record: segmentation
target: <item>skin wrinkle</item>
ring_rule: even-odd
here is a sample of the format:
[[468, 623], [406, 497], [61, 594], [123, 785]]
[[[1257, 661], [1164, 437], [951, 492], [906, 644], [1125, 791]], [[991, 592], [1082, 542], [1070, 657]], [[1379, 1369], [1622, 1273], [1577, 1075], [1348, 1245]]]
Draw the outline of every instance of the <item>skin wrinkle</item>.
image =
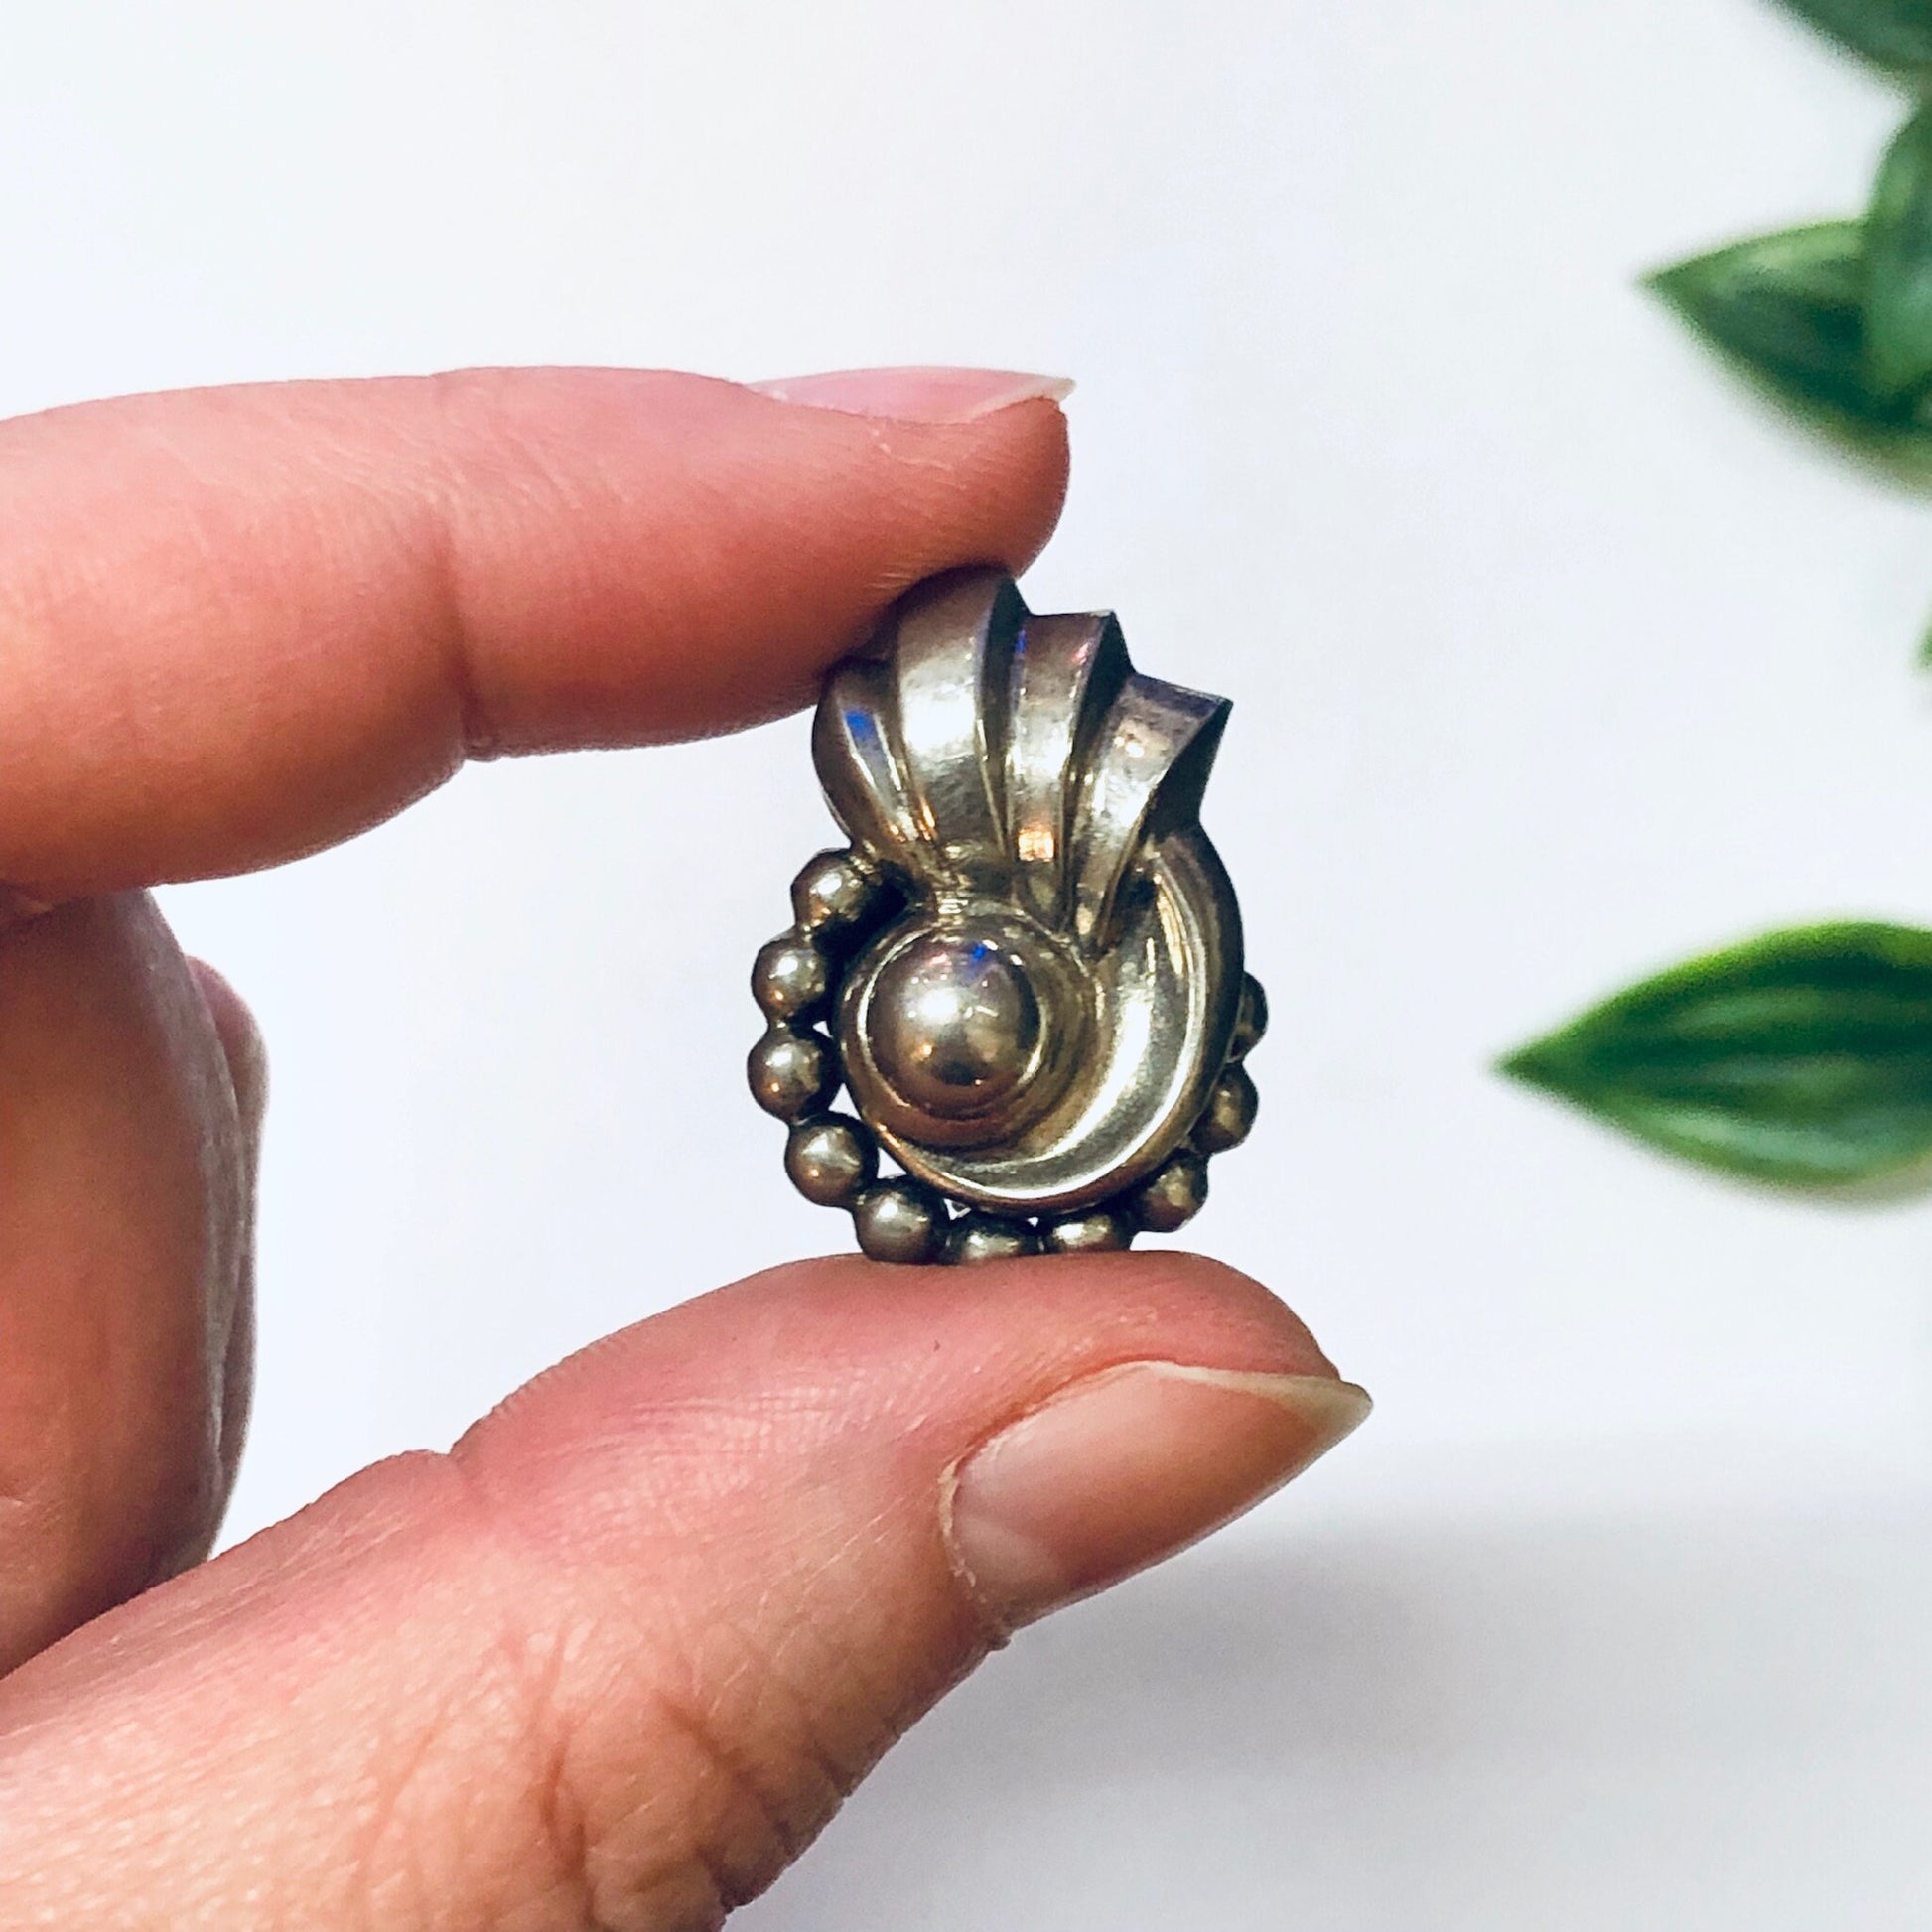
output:
[[[353, 452], [345, 448], [337, 470], [340, 479], [352, 485], [361, 515], [352, 517], [342, 503], [318, 503], [308, 517], [308, 528], [324, 547], [343, 550], [348, 569], [366, 568], [367, 539], [356, 542], [359, 527], [384, 529], [385, 541], [375, 547], [377, 562], [414, 564], [398, 572], [411, 595], [396, 597], [409, 621], [396, 624], [400, 658], [415, 672], [413, 711], [419, 718], [439, 714], [442, 729], [420, 733], [420, 743], [410, 749], [413, 776], [398, 768], [385, 817], [397, 814], [440, 788], [463, 768], [472, 723], [471, 666], [455, 557], [456, 537], [447, 509], [422, 500], [423, 480], [411, 472], [409, 489], [399, 497], [393, 479], [349, 460]], [[317, 629], [305, 649], [318, 660], [344, 655], [336, 639]], [[337, 844], [342, 834], [325, 830], [290, 856], [310, 857]]]
[[[573, 1874], [580, 1889], [588, 1891], [588, 1871], [584, 1854], [588, 1835], [581, 1826], [565, 1839], [550, 1829], [556, 1821], [577, 1808], [567, 1805], [562, 1787], [546, 1792], [541, 1788], [542, 1768], [553, 1756], [568, 1754], [572, 1733], [562, 1694], [569, 1646], [567, 1632], [560, 1631], [549, 1643], [540, 1643], [525, 1619], [512, 1619], [513, 1590], [489, 1591], [489, 1601], [498, 1622], [483, 1654], [503, 1666], [518, 1735], [532, 1769], [532, 1782], [526, 1787], [542, 1842], [550, 1847], [560, 1874]], [[471, 1464], [452, 1453], [440, 1459], [453, 1471], [475, 1534], [516, 1570], [521, 1552], [518, 1538], [506, 1537], [502, 1508]]]
[[517, 1699], [520, 1727], [529, 1755], [528, 1799], [540, 1844], [547, 1854], [551, 1874], [541, 1899], [567, 1899], [574, 1914], [589, 1924], [595, 1915], [593, 1868], [596, 1847], [585, 1790], [590, 1787], [574, 1767], [582, 1729], [568, 1715], [565, 1689], [580, 1636], [575, 1626], [565, 1626], [545, 1643], [535, 1631], [524, 1630], [505, 1650]]
[[[812, 1699], [786, 1661], [786, 1643], [802, 1636], [808, 1624], [830, 1655], [832, 1670], [820, 1673], [818, 1682], [839, 1681], [835, 1674], [846, 1659], [836, 1641], [827, 1642], [819, 1619], [800, 1614], [796, 1627], [772, 1650], [755, 1641], [735, 1618], [720, 1617], [719, 1626], [736, 1641], [742, 1660], [736, 1671], [724, 1678], [713, 1695], [713, 1706], [723, 1709], [740, 1683], [781, 1697], [793, 1721], [786, 1728], [783, 1750], [772, 1755], [798, 1758], [820, 1773], [824, 1788], [802, 1807], [808, 1817], [816, 1816], [819, 1822], [806, 1828], [806, 1842], [841, 1804], [877, 1756], [862, 1746], [856, 1765], [835, 1753], [811, 1713]], [[871, 1708], [879, 1702], [868, 1694], [860, 1700], [862, 1708]], [[768, 1608], [768, 1594], [756, 1607], [760, 1615]]]
[[[564, 1793], [548, 1803], [540, 1780], [549, 1754], [569, 1750], [571, 1733], [560, 1695], [564, 1643], [541, 1644], [512, 1613], [515, 1591], [489, 1589], [469, 1595], [473, 1611], [481, 1594], [495, 1621], [495, 1634], [474, 1653], [478, 1662], [400, 1739], [367, 1756], [371, 1813], [348, 1860], [351, 1874], [341, 1895], [370, 1928], [394, 1926], [394, 1897], [402, 1886], [418, 1901], [409, 1923], [438, 1925], [433, 1873], [421, 1868], [422, 1820], [440, 1816], [449, 1760], [475, 1761], [475, 1727], [481, 1718], [489, 1740], [487, 1760], [499, 1766], [529, 1766], [516, 1782], [511, 1812], [531, 1828], [529, 1841], [550, 1851], [544, 1891], [573, 1901], [573, 1926], [583, 1918], [576, 1904], [585, 1894], [584, 1863], [566, 1836], [552, 1838], [552, 1827], [564, 1814]], [[515, 1910], [538, 1896], [524, 1887], [532, 1873], [530, 1861], [518, 1858], [502, 1909]], [[495, 1516], [486, 1499], [474, 1495], [454, 1508], [476, 1510], [480, 1518], [465, 1527], [487, 1540]], [[505, 1822], [492, 1804], [481, 1826], [484, 1844], [503, 1842]], [[549, 1660], [533, 1671], [535, 1657]]]
[[[645, 1731], [660, 1724], [691, 1750], [698, 1768], [690, 1783], [701, 1792], [723, 1782], [723, 1800], [688, 1805], [677, 1837], [669, 1842], [651, 1815], [660, 1809], [657, 1791], [645, 1788], [636, 1804], [586, 1832], [585, 1881], [595, 1896], [611, 1889], [598, 1878], [620, 1845], [638, 1837], [657, 1848], [642, 1870], [623, 1873], [613, 1881], [626, 1898], [673, 1884], [680, 1860], [699, 1871], [727, 1911], [757, 1893], [809, 1843], [842, 1802], [860, 1773], [836, 1760], [805, 1714], [810, 1700], [781, 1664], [725, 1611], [714, 1608], [706, 1617], [704, 1642], [659, 1626], [648, 1687]], [[797, 1718], [782, 1739], [762, 1742], [756, 1756], [731, 1744], [731, 1736], [744, 1725], [730, 1715], [750, 1687], [761, 1736], [770, 1729], [764, 1698], [777, 1694]], [[817, 1768], [823, 1782], [815, 1792], [797, 1789], [798, 1762]], [[736, 1661], [721, 1668], [717, 1652], [722, 1643]]]
[[566, 1736], [558, 1734], [538, 1757], [533, 1772], [533, 1801], [541, 1842], [549, 1848], [557, 1874], [552, 1893], [566, 1899], [580, 1916], [588, 1918], [594, 1909], [591, 1891], [592, 1851], [585, 1805], [578, 1796], [570, 1773], [570, 1745]]
[[[842, 1640], [843, 1618], [796, 1614], [786, 1641], [802, 1641], [809, 1632], [830, 1654], [831, 1670], [818, 1673], [821, 1680], [856, 1682], [861, 1688], [864, 1707], [878, 1716], [873, 1738], [862, 1744], [855, 1762], [832, 1758], [828, 1745], [820, 1752], [815, 1727], [806, 1720], [803, 1725], [829, 1778], [846, 1796], [905, 1728], [908, 1717], [872, 1673], [864, 1644]], [[873, 1514], [798, 1579], [797, 1573], [780, 1580], [774, 1576], [758, 1605], [760, 1617], [782, 1597], [787, 1610], [809, 1606], [815, 1593], [814, 1587], [843, 1574], [857, 1552], [869, 1544], [884, 1543], [890, 1513], [882, 1508]], [[783, 1686], [794, 1689], [799, 1674], [785, 1670], [782, 1649], [771, 1662], [772, 1675]], [[805, 1703], [802, 1694], [795, 1694], [802, 1718]], [[964, 1667], [968, 1672], [979, 1660], [974, 1655]]]
[[[621, 1880], [627, 1895], [673, 1883], [664, 1870], [681, 1857], [695, 1862], [727, 1911], [757, 1892], [816, 1835], [863, 1773], [902, 1729], [906, 1715], [869, 1688], [865, 1701], [878, 1720], [866, 1729], [857, 1764], [835, 1753], [808, 1714], [812, 1701], [780, 1652], [767, 1654], [732, 1616], [714, 1610], [707, 1623], [709, 1644], [727, 1639], [738, 1660], [721, 1678], [714, 1654], [699, 1662], [688, 1640], [674, 1643], [661, 1627], [647, 1696], [653, 1720], [663, 1722], [724, 1784], [730, 1803], [709, 1829], [692, 1832], [689, 1844], [664, 1846], [645, 1871]], [[512, 1628], [498, 1637], [493, 1652], [510, 1662], [521, 1718], [518, 1728], [535, 1771], [528, 1793], [564, 1894], [591, 1898], [597, 1922], [628, 1923], [595, 1904], [604, 1851], [641, 1825], [649, 1837], [657, 1834], [638, 1813], [589, 1826], [585, 1803], [571, 1796], [570, 1770], [582, 1722], [565, 1708], [556, 1675], [533, 1681], [526, 1671], [527, 1634]], [[732, 1726], [723, 1715], [739, 1685], [781, 1697], [794, 1718], [767, 1773], [729, 1743]], [[521, 1540], [473, 1468], [464, 1467], [463, 1479], [483, 1517], [483, 1533], [518, 1566]], [[789, 1634], [802, 1642], [808, 1634], [824, 1642], [837, 1621], [812, 1614], [809, 1590], [787, 1591]], [[837, 1575], [840, 1558], [876, 1535], [886, 1516], [882, 1510], [858, 1527], [814, 1569], [817, 1576]], [[824, 1780], [818, 1792], [786, 1806], [781, 1765], [794, 1769], [796, 1760], [812, 1765]], [[758, 1825], [749, 1849], [733, 1853], [732, 1842], [743, 1836], [748, 1805]], [[543, 1765], [561, 1766], [564, 1781], [545, 1786]], [[579, 1822], [568, 1832], [559, 1831], [554, 1820], [564, 1811]], [[833, 1671], [846, 1653], [832, 1640]], [[686, 1660], [675, 1673], [667, 1668], [674, 1656]]]
[[512, 748], [484, 695], [472, 641], [487, 628], [476, 621], [473, 599], [460, 559], [481, 546], [458, 536], [465, 507], [473, 495], [502, 492], [506, 483], [525, 508], [547, 494], [560, 524], [581, 506], [581, 492], [572, 490], [541, 444], [521, 433], [513, 414], [497, 405], [502, 385], [462, 372], [445, 372], [429, 378], [431, 397], [449, 433], [450, 447], [460, 451], [476, 437], [470, 407], [481, 398], [487, 407], [486, 440], [509, 455], [490, 463], [479, 493], [465, 458], [431, 466], [427, 502], [416, 515], [416, 553], [425, 560], [433, 590], [430, 602], [439, 638], [435, 651], [456, 710], [451, 772], [469, 762], [490, 762]]
[[[483, 1653], [502, 1667], [486, 1681], [506, 1683], [513, 1734], [497, 1738], [492, 1754], [498, 1764], [520, 1764], [518, 1803], [547, 1855], [543, 1894], [568, 1899], [584, 1924], [628, 1925], [600, 1907], [598, 1870], [607, 1847], [636, 1821], [657, 1837], [645, 1815], [656, 1808], [655, 1792], [643, 1792], [637, 1813], [593, 1826], [571, 1769], [583, 1724], [563, 1694], [564, 1646], [543, 1646], [548, 1668], [531, 1674], [532, 1638], [520, 1624], [503, 1624]], [[732, 1757], [720, 1727], [660, 1680], [644, 1692], [652, 1719], [682, 1739], [756, 1811], [786, 1859], [795, 1854], [790, 1828], [748, 1766]], [[434, 1767], [439, 1750], [479, 1699], [476, 1679], [468, 1674], [464, 1700], [442, 1704], [408, 1755], [402, 1782], [387, 1788], [379, 1825], [395, 1826], [410, 1784]], [[688, 1844], [662, 1844], [645, 1868], [621, 1881], [625, 1892], [677, 1887], [679, 1866], [694, 1865], [715, 1885], [731, 1868], [722, 1851], [696, 1833]], [[476, 1481], [474, 1468], [448, 1457], [477, 1516], [469, 1530], [520, 1568], [522, 1539], [512, 1532], [487, 1487]], [[382, 1834], [379, 1830], [360, 1861], [363, 1875], [355, 1891], [364, 1901], [378, 1898], [385, 1880], [376, 1857]], [[535, 1891], [523, 1891], [504, 1907], [537, 1901]], [[492, 1602], [515, 1600], [515, 1590], [490, 1593]]]
[[439, 1700], [411, 1740], [404, 1741], [393, 1762], [386, 1753], [373, 1782], [369, 1817], [354, 1839], [347, 1861], [350, 1876], [345, 1888], [346, 1896], [359, 1902], [365, 1923], [372, 1926], [382, 1922], [379, 1901], [387, 1885], [388, 1842], [395, 1838], [403, 1852], [399, 1868], [408, 1871], [412, 1827], [404, 1821], [404, 1806], [427, 1765], [432, 1764], [445, 1734], [456, 1726], [452, 1719], [457, 1697], [453, 1693]]
[[[830, 1785], [843, 1792], [902, 1727], [903, 1716], [874, 1690], [868, 1695], [872, 1708], [893, 1720], [870, 1735], [857, 1765], [834, 1756], [807, 1725], [805, 1749], [819, 1762]], [[701, 1412], [708, 1436], [698, 1446], [662, 1459], [673, 1472], [669, 1487], [673, 1493], [689, 1488], [684, 1473], [694, 1464], [702, 1469], [716, 1460], [715, 1423], [731, 1416], [731, 1405], [706, 1405], [703, 1413], [690, 1404], [678, 1410], [679, 1421]], [[783, 1657], [753, 1658], [749, 1639], [739, 1633], [750, 1660], [740, 1667], [760, 1682], [782, 1691], [802, 1716], [807, 1703]], [[830, 1574], [847, 1552], [876, 1537], [884, 1519], [883, 1511], [854, 1530], [838, 1551], [814, 1568], [814, 1575]], [[837, 1620], [800, 1615], [792, 1623], [801, 1643], [809, 1632], [823, 1638]], [[770, 1434], [768, 1427], [750, 1431], [749, 1449], [761, 1451]], [[795, 1415], [808, 1406], [787, 1401], [773, 1406], [780, 1414]], [[833, 1644], [833, 1668], [836, 1672], [850, 1653]], [[796, 1606], [799, 1593], [795, 1582], [787, 1578], [785, 1595]], [[701, 1536], [705, 1526], [701, 1515], [689, 1526]], [[743, 1458], [734, 1450], [726, 1457], [735, 1467]], [[774, 1583], [769, 1588], [774, 1595], [779, 1587]], [[732, 1484], [734, 1493], [745, 1485]]]
[[717, 1902], [719, 1921], [761, 1891], [802, 1850], [812, 1836], [787, 1820], [701, 1712], [684, 1709], [660, 1688], [656, 1695], [657, 1710], [666, 1726], [684, 1738], [700, 1761], [741, 1801], [731, 1812], [740, 1823], [749, 1817], [764, 1828], [748, 1852], [735, 1857], [715, 1825], [693, 1831], [682, 1855], [704, 1876]]
[[442, 666], [441, 679], [453, 702], [454, 720], [444, 736], [451, 747], [447, 771], [431, 785], [440, 784], [468, 762], [493, 761], [503, 750], [503, 735], [489, 715], [481, 691], [470, 643], [471, 621], [467, 615], [453, 527], [447, 513], [427, 516], [417, 552], [424, 563], [433, 586], [430, 606], [440, 621], [432, 625], [439, 639], [432, 647]]

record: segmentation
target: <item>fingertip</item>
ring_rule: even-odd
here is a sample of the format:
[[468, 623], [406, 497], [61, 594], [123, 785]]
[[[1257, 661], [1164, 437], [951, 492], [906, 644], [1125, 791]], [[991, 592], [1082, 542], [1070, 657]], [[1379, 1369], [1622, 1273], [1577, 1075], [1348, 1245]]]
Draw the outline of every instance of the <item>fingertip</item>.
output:
[[1054, 400], [1036, 399], [1008, 406], [979, 422], [998, 428], [1012, 438], [1025, 475], [1033, 481], [1019, 526], [1019, 554], [1008, 562], [1017, 575], [1035, 559], [1051, 536], [1063, 511], [1070, 474], [1070, 426], [1063, 410]]

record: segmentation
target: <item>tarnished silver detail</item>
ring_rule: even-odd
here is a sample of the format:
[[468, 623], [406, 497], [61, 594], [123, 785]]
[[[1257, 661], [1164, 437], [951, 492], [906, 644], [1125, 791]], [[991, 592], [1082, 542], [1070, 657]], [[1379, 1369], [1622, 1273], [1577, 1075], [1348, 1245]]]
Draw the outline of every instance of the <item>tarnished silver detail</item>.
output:
[[[1235, 895], [1197, 817], [1229, 709], [1227, 702], [1136, 673], [1112, 615], [1033, 615], [1004, 573], [975, 569], [930, 580], [898, 603], [868, 653], [834, 667], [813, 722], [813, 758], [829, 804], [851, 845], [811, 860], [792, 887], [796, 925], [760, 951], [753, 988], [770, 1026], [750, 1066], [759, 1103], [793, 1125], [787, 1168], [808, 1198], [852, 1208], [863, 1249], [879, 1259], [963, 1261], [1126, 1247], [1137, 1231], [1177, 1229], [1206, 1199], [1206, 1157], [1240, 1143], [1255, 1115], [1255, 1089], [1239, 1063], [1267, 1024], [1260, 985], [1245, 976]], [[859, 1121], [822, 1112], [841, 1082], [849, 1089]], [[897, 1161], [905, 1178], [873, 1182], [877, 1150]]]

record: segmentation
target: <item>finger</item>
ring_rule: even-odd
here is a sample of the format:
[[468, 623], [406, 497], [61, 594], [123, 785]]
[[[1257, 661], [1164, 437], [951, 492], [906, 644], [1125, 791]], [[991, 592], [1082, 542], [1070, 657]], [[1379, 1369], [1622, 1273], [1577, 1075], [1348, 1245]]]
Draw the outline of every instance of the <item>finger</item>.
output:
[[[152, 396], [75, 408], [0, 425], [0, 875], [28, 901], [259, 866], [314, 849], [373, 823], [444, 780], [467, 756], [642, 742], [731, 728], [803, 702], [814, 678], [897, 592], [936, 569], [975, 560], [1024, 565], [1052, 528], [1065, 483], [1064, 424], [1046, 386], [980, 388], [980, 398], [1035, 397], [951, 421], [885, 420], [695, 377], [614, 370], [533, 369], [372, 382], [296, 384]], [[963, 411], [958, 382], [923, 392], [901, 381], [881, 393], [892, 407]]]
[[1190, 1257], [1091, 1258], [989, 1265], [945, 1276], [843, 1260], [784, 1268], [685, 1307], [590, 1350], [519, 1393], [452, 1451], [377, 1466], [295, 1519], [68, 1640], [0, 1688], [0, 1921], [142, 1929], [205, 1924], [437, 1932], [476, 1926], [702, 1928], [771, 1879], [898, 1732], [1015, 1624], [1168, 1553], [1307, 1464], [1365, 1412], [1291, 1315], [1249, 1281]]
[[69, 904], [0, 939], [0, 1670], [207, 1552], [233, 1473], [223, 1449], [226, 1380], [246, 1250], [248, 1154], [234, 1090], [207, 1008], [165, 923], [144, 894]]

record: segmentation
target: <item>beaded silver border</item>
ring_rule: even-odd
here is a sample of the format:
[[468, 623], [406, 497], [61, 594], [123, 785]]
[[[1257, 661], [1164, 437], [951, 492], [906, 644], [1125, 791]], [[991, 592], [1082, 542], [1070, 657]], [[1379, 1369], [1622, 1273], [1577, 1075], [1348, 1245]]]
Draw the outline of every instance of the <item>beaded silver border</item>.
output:
[[1190, 1221], [1207, 1199], [1207, 1162], [1247, 1139], [1259, 1097], [1244, 1062], [1267, 1029], [1267, 1003], [1259, 980], [1245, 974], [1232, 1047], [1203, 1111], [1186, 1141], [1150, 1177], [1094, 1207], [1033, 1218], [999, 1215], [965, 1204], [906, 1174], [881, 1176], [881, 1144], [865, 1121], [831, 1107], [844, 1081], [836, 1040], [820, 1024], [835, 1014], [844, 971], [868, 939], [897, 912], [898, 895], [867, 859], [852, 848], [834, 848], [814, 856], [790, 888], [795, 923], [760, 949], [753, 968], [752, 989], [768, 1027], [747, 1059], [749, 1084], [760, 1107], [788, 1126], [784, 1166], [793, 1186], [814, 1204], [850, 1211], [861, 1252], [886, 1262], [960, 1264], [1027, 1255], [1126, 1250], [1141, 1232], [1173, 1233]]

